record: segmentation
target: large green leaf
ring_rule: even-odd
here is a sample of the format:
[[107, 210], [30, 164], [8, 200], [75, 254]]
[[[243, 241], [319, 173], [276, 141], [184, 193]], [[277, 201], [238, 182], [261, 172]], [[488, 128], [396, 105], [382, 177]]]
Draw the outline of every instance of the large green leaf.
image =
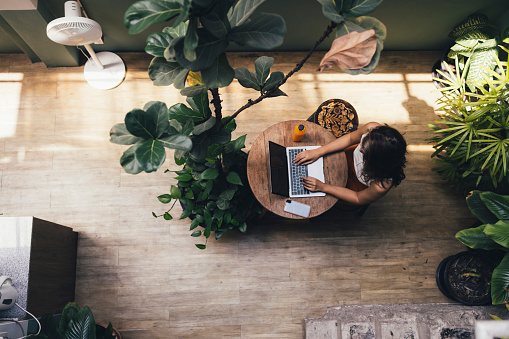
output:
[[126, 114], [125, 121], [126, 129], [133, 135], [145, 139], [157, 139], [169, 125], [168, 119], [168, 115], [166, 112], [166, 120], [160, 118], [163, 114], [157, 108], [158, 106], [152, 109], [148, 112], [140, 109], [134, 109]]
[[235, 72], [230, 65], [227, 58], [225, 53], [223, 53], [217, 57], [214, 63], [210, 66], [206, 68], [201, 71], [201, 75], [203, 83], [209, 88], [219, 88], [228, 86], [233, 80], [235, 75]]
[[284, 73], [282, 72], [274, 72], [272, 73], [271, 73], [269, 78], [265, 83], [263, 87], [263, 91], [267, 91], [275, 87], [284, 77]]
[[191, 97], [198, 96], [204, 93], [207, 93], [208, 89], [209, 88], [204, 85], [196, 85], [192, 86], [186, 87], [180, 91], [180, 93], [182, 96]]
[[229, 43], [227, 39], [215, 37], [202, 28], [198, 29], [198, 36], [199, 40], [196, 49], [196, 60], [192, 61], [186, 59], [184, 51], [184, 42], [182, 38], [178, 40], [175, 45], [176, 58], [179, 64], [189, 70], [195, 72], [200, 71], [212, 65], [220, 54], [226, 51]]
[[179, 103], [174, 105], [169, 108], [169, 119], [175, 119], [182, 123], [186, 123], [190, 118], [194, 122], [200, 122], [207, 118], [200, 112], [198, 112], [190, 108], [183, 104]]
[[166, 27], [162, 30], [164, 34], [168, 34], [172, 39], [170, 43], [164, 51], [163, 56], [168, 62], [177, 62], [176, 56], [175, 46], [179, 39], [184, 39], [187, 31], [188, 25], [187, 23], [179, 23], [181, 24], [171, 27]]
[[[471, 62], [467, 77], [467, 82], [474, 82], [483, 81], [484, 77], [483, 75], [487, 74], [486, 68], [491, 70], [495, 68], [495, 61], [497, 60], [498, 52], [496, 41], [495, 39], [492, 39], [494, 45], [492, 48], [488, 48], [480, 50], [476, 50], [472, 55], [470, 59]], [[472, 86], [470, 90], [475, 91], [475, 87]]]
[[207, 180], [212, 180], [216, 179], [219, 175], [219, 173], [216, 169], [210, 168], [209, 168], [200, 174], [200, 179]]
[[202, 120], [208, 119], [210, 117], [211, 113], [209, 105], [208, 93], [206, 92], [197, 96], [189, 97], [191, 98], [186, 98], [187, 103], [189, 104], [192, 109], [200, 113], [202, 117]]
[[89, 307], [85, 306], [72, 318], [68, 325], [64, 338], [67, 339], [96, 339], [96, 332], [95, 321], [92, 313]]
[[195, 50], [198, 45], [199, 38], [197, 33], [199, 22], [197, 17], [194, 17], [189, 20], [188, 27], [184, 40], [184, 56], [187, 60], [192, 61], [196, 61], [196, 52]]
[[157, 57], [151, 61], [148, 71], [150, 78], [156, 86], [166, 86], [170, 85], [175, 82], [178, 83], [183, 78], [187, 78], [188, 70], [183, 67], [175, 62], [168, 62], [165, 58]]
[[261, 13], [249, 21], [232, 29], [229, 35], [230, 39], [240, 45], [247, 45], [254, 48], [258, 48], [268, 50], [280, 46], [286, 33], [286, 25], [284, 20], [281, 16], [274, 14]]
[[318, 0], [322, 5], [322, 11], [325, 17], [332, 21], [336, 23], [342, 23], [345, 19], [349, 18], [362, 16], [367, 14], [375, 10], [380, 4], [384, 0]]
[[231, 29], [227, 14], [231, 7], [232, 3], [230, 0], [216, 0], [213, 8], [208, 12], [204, 15], [200, 17], [200, 21], [204, 28], [214, 36], [218, 38], [224, 38], [228, 33]]
[[202, 123], [195, 126], [193, 133], [195, 135], [199, 135], [210, 129], [214, 127], [216, 123], [216, 118], [212, 116], [209, 119]]
[[467, 197], [466, 201], [468, 206], [470, 210], [481, 222], [485, 224], [491, 223], [495, 223], [500, 219], [492, 213], [485, 203], [481, 198], [482, 191], [474, 190], [471, 195]]
[[351, 1], [348, 9], [344, 8], [344, 14], [343, 14], [345, 18], [356, 17], [363, 16], [373, 11], [381, 4], [383, 0], [354, 0]]
[[156, 101], [153, 101], [146, 103], [143, 109], [146, 113], [148, 115], [152, 116], [156, 124], [156, 131], [155, 138], [159, 138], [169, 127], [169, 115], [167, 106], [164, 102]]
[[242, 135], [233, 141], [233, 152], [238, 152], [242, 150], [245, 146], [246, 135]]
[[236, 190], [237, 189], [227, 189], [220, 194], [220, 198], [228, 201], [232, 200], [235, 194]]
[[124, 152], [120, 159], [120, 163], [121, 165], [124, 169], [126, 173], [133, 174], [137, 174], [141, 172], [143, 170], [136, 159], [135, 153], [137, 149], [141, 146], [142, 142], [143, 141], [139, 141], [129, 148]]
[[59, 322], [59, 332], [63, 334], [64, 334], [67, 329], [68, 325], [73, 318], [78, 314], [80, 310], [79, 306], [76, 303], [72, 302], [68, 302], [62, 311]]
[[494, 224], [487, 224], [484, 230], [484, 233], [491, 237], [494, 241], [508, 250], [509, 250], [509, 220], [500, 220]]
[[135, 3], [128, 8], [124, 16], [124, 25], [129, 29], [129, 34], [136, 34], [141, 32], [147, 28], [152, 24], [160, 23], [168, 20], [180, 14], [183, 10], [183, 6], [180, 1], [160, 0], [143, 0]]
[[113, 126], [110, 131], [110, 142], [117, 144], [126, 145], [130, 145], [135, 143], [141, 140], [143, 140], [143, 138], [137, 137], [131, 134], [127, 129], [125, 123], [120, 123]]
[[188, 24], [184, 22], [180, 23], [181, 24], [170, 26], [172, 27], [166, 27], [163, 29], [163, 33], [168, 34], [170, 35], [172, 39], [176, 39], [176, 38], [185, 36], [187, 29]]
[[229, 21], [232, 28], [242, 24], [248, 20], [250, 15], [254, 12], [257, 7], [266, 0], [239, 0], [236, 4], [230, 11], [228, 14]]
[[477, 30], [481, 30], [487, 26], [489, 20], [487, 16], [480, 13], [476, 13], [469, 16], [466, 20], [455, 27], [453, 29], [448, 36], [453, 39], [456, 39], [472, 31]]
[[504, 257], [499, 265], [495, 269], [493, 272], [491, 282], [491, 288], [492, 304], [502, 304], [507, 301], [509, 301], [509, 252]]
[[157, 32], [149, 35], [146, 40], [147, 44], [145, 48], [145, 52], [156, 57], [164, 57], [164, 52], [166, 48], [170, 45], [172, 38], [169, 34], [161, 32]]
[[484, 192], [480, 194], [482, 200], [486, 206], [498, 219], [503, 220], [509, 220], [509, 195], [501, 195], [491, 192]]
[[158, 139], [164, 147], [183, 151], [187, 151], [191, 150], [193, 145], [190, 137], [183, 135], [177, 134]]
[[461, 242], [467, 246], [471, 248], [488, 250], [497, 249], [501, 249], [500, 245], [499, 245], [489, 236], [484, 232], [486, 225], [482, 225], [475, 228], [466, 229], [456, 233], [456, 238]]
[[207, 157], [208, 151], [209, 146], [214, 143], [208, 137], [206, 133], [199, 135], [192, 135], [191, 138], [193, 144], [193, 148], [189, 151], [189, 155], [191, 159], [197, 162], [205, 161], [206, 157]]
[[166, 155], [164, 147], [159, 140], [146, 140], [136, 149], [135, 154], [136, 159], [141, 169], [148, 173], [155, 171], [164, 163]]
[[211, 143], [215, 143], [223, 145], [223, 144], [227, 144], [231, 139], [231, 132], [224, 128], [222, 128], [218, 130], [210, 133], [208, 133], [208, 137], [211, 141]]
[[[457, 52], [470, 52], [475, 49], [491, 48], [493, 44], [489, 36], [481, 31], [472, 31], [457, 39], [456, 44], [451, 47], [451, 50]], [[455, 54], [448, 53], [448, 57], [453, 58]], [[468, 57], [470, 57], [470, 54], [464, 54]], [[496, 41], [495, 44], [496, 47]]]
[[345, 20], [344, 16], [340, 14], [332, 0], [327, 0], [323, 1], [319, 0], [322, 4], [322, 12], [325, 17], [335, 23], [340, 23], [344, 21]]
[[239, 175], [235, 172], [232, 171], [228, 173], [227, 178], [226, 178], [228, 182], [237, 185], [243, 185]]
[[274, 58], [265, 56], [263, 56], [256, 59], [255, 62], [256, 79], [259, 85], [262, 86], [264, 85], [266, 80], [270, 73], [270, 68], [273, 66], [274, 62]]
[[257, 81], [256, 77], [254, 73], [245, 68], [236, 68], [235, 71], [235, 77], [243, 87], [248, 88], [252, 88], [256, 90], [261, 90], [261, 86], [257, 83]]
[[182, 9], [179, 14], [179, 15], [175, 20], [173, 23], [173, 26], [177, 26], [183, 23], [186, 19], [187, 18], [191, 8], [191, 1], [193, 0], [178, 0], [182, 5]]

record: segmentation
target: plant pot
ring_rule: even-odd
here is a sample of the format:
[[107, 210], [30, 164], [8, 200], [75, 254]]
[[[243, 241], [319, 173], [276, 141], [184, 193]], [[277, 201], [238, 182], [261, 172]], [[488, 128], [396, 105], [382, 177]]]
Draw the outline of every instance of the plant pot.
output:
[[[104, 333], [107, 327], [108, 326], [101, 323], [96, 323], [96, 333]], [[115, 339], [122, 339], [121, 333], [115, 328], [113, 326], [113, 330], [112, 334]]]
[[444, 62], [448, 64], [454, 72], [455, 68], [455, 65], [448, 62], [448, 60], [447, 56], [451, 46], [449, 48], [445, 49], [440, 59], [439, 58], [433, 66], [431, 71], [431, 75], [434, 86], [438, 89], [444, 88], [446, 85], [441, 82], [437, 81], [432, 78], [437, 78], [445, 80], [445, 78], [436, 70], [439, 70], [446, 74], [450, 73], [449, 72], [448, 69], [444, 66]]
[[481, 251], [468, 250], [446, 258], [439, 264], [436, 273], [436, 283], [442, 293], [447, 297], [466, 305], [473, 306], [491, 304], [491, 276], [496, 265], [486, 254]]

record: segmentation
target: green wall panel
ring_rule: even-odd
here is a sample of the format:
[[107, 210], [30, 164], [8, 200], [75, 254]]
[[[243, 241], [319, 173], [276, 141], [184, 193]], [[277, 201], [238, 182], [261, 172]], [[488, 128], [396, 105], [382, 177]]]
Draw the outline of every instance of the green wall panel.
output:
[[[446, 47], [450, 42], [446, 36], [453, 27], [475, 11], [487, 14], [492, 22], [503, 28], [509, 26], [509, 0], [386, 0], [370, 15], [377, 18], [387, 26], [388, 34], [385, 44], [385, 50], [440, 50]], [[268, 0], [258, 8], [257, 12], [271, 12], [281, 14], [287, 23], [288, 33], [282, 46], [277, 51], [307, 51], [321, 35], [329, 23], [323, 16], [320, 3], [315, 0]], [[153, 31], [160, 31], [166, 24], [156, 25], [137, 35], [129, 35], [123, 24], [123, 15], [127, 8], [136, 1], [124, 0], [80, 0], [89, 17], [99, 23], [103, 30], [104, 45], [92, 45], [95, 51], [140, 52], [144, 50], [146, 37]], [[40, 9], [38, 21], [42, 18], [48, 22], [52, 18], [64, 16], [64, 0], [39, 0]], [[36, 42], [38, 51], [41, 43], [55, 48], [55, 44], [42, 36], [44, 23], [39, 21], [39, 28], [33, 29], [31, 34], [19, 34], [30, 47]], [[19, 52], [21, 44], [7, 35], [0, 21], [0, 52]], [[12, 25], [23, 26], [26, 21], [35, 20], [18, 11], [18, 13], [8, 13], [3, 17]], [[329, 48], [334, 37], [329, 37], [318, 49], [325, 50]], [[230, 51], [248, 51], [248, 49], [231, 44]], [[54, 55], [55, 64], [61, 63], [60, 55]]]

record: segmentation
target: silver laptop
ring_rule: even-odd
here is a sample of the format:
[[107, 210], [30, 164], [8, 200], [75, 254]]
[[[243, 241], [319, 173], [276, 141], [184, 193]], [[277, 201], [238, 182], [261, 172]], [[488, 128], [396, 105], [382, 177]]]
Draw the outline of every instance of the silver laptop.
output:
[[324, 182], [323, 158], [321, 157], [311, 164], [298, 166], [292, 162], [296, 155], [305, 150], [315, 149], [321, 146], [306, 146], [284, 147], [273, 142], [269, 141], [269, 155], [270, 169], [271, 189], [272, 193], [282, 195], [286, 197], [310, 197], [325, 196], [324, 192], [312, 192], [305, 189], [302, 182], [302, 177], [313, 177]]

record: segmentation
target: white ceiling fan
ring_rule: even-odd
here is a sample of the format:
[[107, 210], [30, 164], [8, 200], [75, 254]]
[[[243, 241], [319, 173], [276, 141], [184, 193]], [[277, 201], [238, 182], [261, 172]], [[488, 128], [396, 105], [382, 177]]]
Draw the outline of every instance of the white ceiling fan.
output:
[[124, 80], [126, 71], [124, 62], [119, 56], [111, 52], [100, 52], [96, 54], [90, 45], [101, 40], [102, 34], [101, 26], [95, 21], [88, 18], [82, 17], [80, 5], [78, 1], [66, 1], [64, 5], [65, 16], [51, 21], [47, 26], [47, 36], [53, 41], [60, 44], [74, 46], [83, 45], [89, 53], [92, 59], [87, 61], [84, 68], [84, 74], [87, 81], [92, 87], [100, 89], [110, 89], [118, 86]]

